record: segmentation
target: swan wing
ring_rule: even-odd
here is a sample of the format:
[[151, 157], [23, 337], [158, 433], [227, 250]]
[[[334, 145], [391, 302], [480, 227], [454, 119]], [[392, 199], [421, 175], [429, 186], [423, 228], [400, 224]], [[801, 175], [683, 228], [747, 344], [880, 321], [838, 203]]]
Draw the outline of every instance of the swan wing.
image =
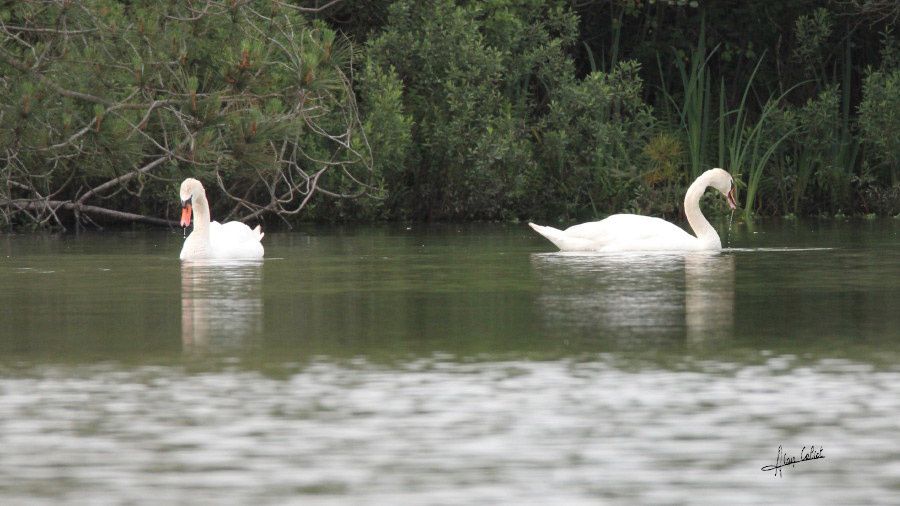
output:
[[529, 223], [530, 227], [555, 245], [562, 251], [589, 251], [593, 249], [593, 245], [590, 239], [567, 234], [566, 232], [553, 227], [537, 225], [533, 223]]
[[697, 249], [699, 245], [697, 239], [676, 225], [659, 218], [628, 214], [617, 214], [603, 220], [574, 226], [565, 230], [567, 234], [588, 239], [593, 243], [595, 250], [604, 251], [643, 251], [666, 250], [686, 250]]
[[617, 214], [603, 220], [576, 225], [563, 230], [529, 224], [539, 233], [558, 246], [562, 251], [606, 251], [611, 252], [634, 251], [678, 251], [721, 250], [720, 237], [699, 209], [699, 201], [707, 187], [712, 186], [725, 195], [731, 208], [735, 209], [733, 178], [722, 169], [715, 168], [706, 171], [695, 179], [686, 192], [684, 203], [685, 216], [696, 236], [690, 234], [679, 227], [662, 219], [629, 214]]
[[617, 214], [600, 221], [590, 222], [572, 226], [562, 231], [548, 227], [532, 226], [539, 232], [564, 251], [656, 251], [693, 250], [701, 248], [698, 239], [675, 225], [659, 218], [627, 214]]
[[223, 224], [214, 221], [210, 223], [210, 257], [215, 258], [261, 258], [264, 254], [264, 249], [260, 241], [264, 235], [258, 225], [254, 230], [242, 223], [234, 221]]

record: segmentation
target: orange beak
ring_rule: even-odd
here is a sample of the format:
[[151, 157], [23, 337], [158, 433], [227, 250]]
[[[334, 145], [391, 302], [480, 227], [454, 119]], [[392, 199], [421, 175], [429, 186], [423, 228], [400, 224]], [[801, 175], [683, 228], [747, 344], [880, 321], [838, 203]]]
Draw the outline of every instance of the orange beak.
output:
[[186, 227], [190, 225], [192, 212], [192, 207], [190, 203], [185, 203], [183, 207], [180, 223], [182, 227]]
[[727, 199], [729, 207], [733, 210], [737, 209], [737, 204], [735, 198], [735, 187], [732, 186], [727, 195]]

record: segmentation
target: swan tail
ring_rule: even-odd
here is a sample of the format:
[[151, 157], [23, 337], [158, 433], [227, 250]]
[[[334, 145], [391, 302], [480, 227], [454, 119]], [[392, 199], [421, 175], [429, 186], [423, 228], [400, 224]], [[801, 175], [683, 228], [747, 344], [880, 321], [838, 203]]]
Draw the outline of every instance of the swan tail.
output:
[[541, 226], [533, 223], [528, 223], [531, 228], [557, 246], [560, 250], [567, 251], [574, 251], [590, 249], [590, 243], [585, 239], [568, 236], [565, 232], [555, 228], [547, 226]]
[[253, 230], [256, 234], [258, 236], [257, 240], [261, 241], [264, 236], [264, 234], [261, 229], [261, 225], [257, 225]]

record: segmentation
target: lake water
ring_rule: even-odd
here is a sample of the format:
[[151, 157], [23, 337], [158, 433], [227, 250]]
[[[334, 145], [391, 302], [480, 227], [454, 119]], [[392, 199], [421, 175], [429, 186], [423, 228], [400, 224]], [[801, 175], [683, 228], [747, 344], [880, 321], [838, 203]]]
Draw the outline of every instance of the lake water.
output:
[[[180, 264], [181, 232], [95, 233], [80, 236], [0, 235], [0, 503], [5, 504], [690, 504], [898, 504], [900, 496], [900, 220], [735, 224], [721, 254], [615, 255], [561, 254], [524, 225], [321, 228], [265, 235], [266, 259], [259, 263]], [[822, 458], [764, 472], [760, 468], [776, 464], [779, 449], [797, 459], [813, 445]]]

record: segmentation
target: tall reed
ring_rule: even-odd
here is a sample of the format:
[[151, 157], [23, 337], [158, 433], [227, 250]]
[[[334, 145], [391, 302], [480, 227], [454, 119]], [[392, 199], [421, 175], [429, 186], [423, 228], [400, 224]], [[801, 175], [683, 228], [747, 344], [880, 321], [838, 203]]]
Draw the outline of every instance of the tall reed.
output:
[[[718, 48], [717, 46], [707, 53], [705, 38], [705, 18], [701, 18], [700, 34], [696, 48], [692, 52], [688, 67], [676, 55], [675, 62], [681, 79], [682, 89], [681, 103], [664, 86], [662, 91], [667, 102], [669, 102], [677, 113], [680, 125], [686, 135], [689, 169], [690, 167], [689, 179], [693, 181], [706, 167], [706, 157], [710, 134], [711, 96], [711, 82], [708, 69], [708, 63]], [[665, 82], [661, 62], [658, 56], [657, 61], [662, 82]]]
[[[851, 87], [852, 57], [850, 35], [848, 31], [848, 35], [844, 43], [845, 47], [841, 83], [841, 97], [840, 130], [837, 134], [837, 141], [832, 143], [830, 151], [831, 157], [830, 177], [831, 201], [838, 204], [849, 205], [850, 183], [859, 151], [859, 142], [852, 132], [851, 115]], [[837, 73], [835, 70], [835, 81]]]
[[[740, 103], [730, 110], [727, 105], [725, 78], [720, 80], [718, 92], [718, 111], [715, 119], [716, 129], [712, 124], [713, 96], [708, 65], [718, 46], [707, 53], [705, 42], [705, 24], [701, 19], [701, 29], [699, 41], [690, 58], [689, 67], [679, 60], [675, 62], [681, 78], [682, 92], [680, 103], [666, 88], [662, 90], [666, 99], [677, 113], [679, 125], [686, 138], [690, 179], [696, 178], [704, 169], [709, 167], [708, 159], [711, 140], [715, 134], [717, 165], [733, 172], [739, 171], [738, 180], [745, 174], [747, 193], [744, 208], [744, 215], [747, 220], [751, 217], [766, 165], [782, 143], [795, 133], [796, 129], [789, 130], [771, 144], [764, 145], [764, 127], [768, 118], [778, 107], [781, 101], [794, 87], [777, 97], [773, 94], [766, 100], [758, 114], [754, 115], [749, 101], [754, 81], [763, 62], [765, 53], [758, 60], [744, 86]], [[661, 76], [662, 66], [658, 59]]]
[[600, 57], [599, 62], [587, 41], [581, 41], [587, 56], [591, 72], [601, 71], [602, 72], [611, 72], [615, 67], [619, 60], [621, 34], [625, 9], [621, 8], [617, 17], [614, 11], [610, 11], [610, 22], [612, 31], [609, 50], [601, 46]]
[[[796, 86], [789, 89], [779, 96], [771, 94], [763, 105], [758, 115], [751, 117], [748, 101], [754, 80], [765, 57], [763, 52], [746, 82], [741, 100], [735, 109], [725, 112], [725, 100], [720, 96], [719, 127], [720, 136], [719, 141], [720, 163], [734, 171], [740, 171], [747, 174], [746, 187], [746, 196], [744, 200], [744, 219], [749, 220], [752, 216], [764, 170], [773, 155], [782, 143], [797, 132], [796, 127], [790, 129], [768, 145], [764, 145], [764, 127], [768, 119], [778, 108], [781, 102]], [[724, 81], [720, 87], [720, 93], [724, 94]]]

